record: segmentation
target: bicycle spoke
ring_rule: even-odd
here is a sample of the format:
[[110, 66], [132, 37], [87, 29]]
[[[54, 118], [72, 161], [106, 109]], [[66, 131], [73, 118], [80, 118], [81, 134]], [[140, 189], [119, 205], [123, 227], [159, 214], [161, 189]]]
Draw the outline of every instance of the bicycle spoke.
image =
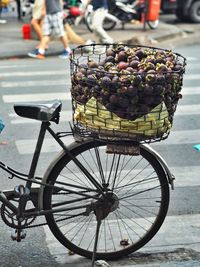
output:
[[160, 187], [160, 185], [158, 186], [152, 187], [152, 188], [140, 191], [136, 193], [131, 194], [124, 197], [121, 197], [120, 200], [121, 200], [135, 196], [143, 193], [157, 189], [161, 188]]
[[111, 191], [113, 192], [115, 185], [115, 181], [116, 183], [117, 176], [119, 165], [120, 160], [121, 156], [122, 155], [118, 155], [118, 158], [115, 168], [113, 180], [111, 188], [112, 188]]
[[105, 184], [105, 179], [103, 170], [100, 157], [99, 152], [99, 150], [96, 146], [95, 148], [95, 152], [97, 163], [97, 164], [99, 171], [101, 179], [101, 183], [104, 184]]

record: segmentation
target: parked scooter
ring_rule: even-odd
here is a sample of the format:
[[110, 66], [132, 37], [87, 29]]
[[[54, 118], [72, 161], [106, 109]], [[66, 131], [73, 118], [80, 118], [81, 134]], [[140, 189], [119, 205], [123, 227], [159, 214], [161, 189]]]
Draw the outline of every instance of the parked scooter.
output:
[[[136, 1], [132, 0], [133, 1], [127, 0], [117, 0], [115, 1], [111, 1], [113, 2], [109, 7], [109, 11], [104, 21], [104, 25], [103, 26], [105, 30], [111, 30], [116, 26], [121, 25], [123, 29], [126, 23], [130, 23], [132, 20], [136, 20], [141, 21], [146, 8], [145, 3], [145, 1], [137, 0]], [[85, 21], [87, 26], [90, 31], [92, 31], [92, 27], [91, 23], [92, 19], [92, 6], [89, 5], [85, 13]], [[159, 21], [158, 19], [153, 21], [147, 20], [146, 22], [150, 29], [155, 29], [158, 27]]]
[[32, 9], [34, 2], [34, 0], [21, 0], [21, 16], [23, 20], [25, 20], [30, 21], [32, 16]]
[[83, 18], [81, 12], [81, 3], [82, 1], [80, 0], [76, 1], [76, 5], [71, 5], [71, 1], [67, 1], [65, 0], [64, 3], [64, 10], [66, 14], [66, 16], [65, 21], [66, 21], [70, 24], [76, 24], [76, 20], [78, 19], [80, 20], [78, 24], [80, 23], [80, 22]]

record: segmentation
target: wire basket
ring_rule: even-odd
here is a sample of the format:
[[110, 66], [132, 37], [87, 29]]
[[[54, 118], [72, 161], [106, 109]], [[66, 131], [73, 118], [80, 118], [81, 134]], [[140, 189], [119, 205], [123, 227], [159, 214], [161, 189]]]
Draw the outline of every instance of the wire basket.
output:
[[186, 59], [182, 56], [169, 50], [145, 46], [124, 45], [120, 44], [106, 45], [95, 44], [86, 46], [80, 46], [74, 49], [70, 59], [72, 88], [71, 88], [74, 130], [81, 136], [90, 136], [94, 138], [120, 140], [124, 139], [142, 142], [153, 142], [162, 140], [168, 137], [173, 121], [174, 114], [179, 100], [181, 96], [180, 92], [183, 84], [183, 75], [185, 71]]

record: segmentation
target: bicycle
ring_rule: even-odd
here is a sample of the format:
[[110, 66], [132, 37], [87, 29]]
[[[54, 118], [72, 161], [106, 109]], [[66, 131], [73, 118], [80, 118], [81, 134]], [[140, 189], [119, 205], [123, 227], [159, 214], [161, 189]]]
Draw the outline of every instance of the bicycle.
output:
[[[134, 252], [146, 244], [159, 230], [166, 216], [169, 203], [169, 183], [173, 189], [174, 177], [163, 158], [146, 143], [133, 139], [110, 138], [102, 139], [95, 133], [87, 135], [76, 125], [72, 126], [70, 132], [54, 132], [51, 127], [52, 122], [58, 124], [62, 103], [58, 100], [44, 104], [35, 104], [27, 103], [14, 105], [15, 112], [20, 116], [41, 121], [40, 131], [31, 164], [29, 173], [25, 174], [13, 169], [0, 161], [0, 168], [7, 172], [11, 179], [15, 177], [25, 182], [25, 185], [20, 184], [16, 186], [14, 190], [0, 191], [1, 211], [1, 217], [8, 226], [14, 229], [12, 239], [20, 242], [25, 236], [24, 229], [41, 226], [47, 224], [53, 234], [60, 243], [75, 253], [91, 259], [93, 267], [96, 259], [113, 260]], [[34, 176], [46, 133], [47, 131], [60, 146], [62, 150], [48, 167], [43, 177]], [[61, 139], [68, 135], [74, 135], [75, 142], [66, 145]], [[46, 220], [45, 224], [34, 224], [35, 219], [39, 216], [45, 216]], [[40, 185], [36, 188], [32, 185]]]

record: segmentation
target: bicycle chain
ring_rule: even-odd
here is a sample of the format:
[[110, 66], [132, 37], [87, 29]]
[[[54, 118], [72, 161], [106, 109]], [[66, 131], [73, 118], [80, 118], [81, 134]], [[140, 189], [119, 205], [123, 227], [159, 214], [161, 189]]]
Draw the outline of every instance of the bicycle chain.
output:
[[[1, 217], [5, 224], [12, 228], [17, 229], [26, 229], [24, 228], [28, 227], [35, 221], [36, 217], [37, 216], [33, 216], [32, 219], [31, 217], [29, 223], [28, 220], [29, 220], [28, 218], [26, 222], [24, 222], [24, 225], [20, 226], [16, 223], [18, 222], [17, 218], [14, 218], [9, 211], [6, 211], [6, 207], [8, 207], [3, 203], [1, 206], [0, 211], [1, 209]], [[12, 222], [11, 222], [7, 219], [10, 218]]]
[[[39, 227], [43, 226], [48, 225], [47, 222], [38, 224], [32, 225], [36, 219], [37, 217], [38, 216], [34, 216], [33, 218], [32, 216], [32, 221], [31, 221], [27, 223], [24, 223], [26, 224], [22, 227], [20, 227], [17, 229], [25, 229]], [[5, 215], [5, 211], [6, 205], [4, 204], [2, 204], [0, 208], [1, 212], [1, 216], [5, 224], [12, 228], [17, 228], [17, 226], [17, 225], [10, 223], [7, 219]], [[68, 193], [56, 193], [56, 195], [61, 195], [66, 194]], [[66, 219], [61, 219], [58, 221], [62, 221]], [[9, 216], [11, 218], [8, 213], [7, 216]], [[12, 199], [11, 197], [10, 199]]]

